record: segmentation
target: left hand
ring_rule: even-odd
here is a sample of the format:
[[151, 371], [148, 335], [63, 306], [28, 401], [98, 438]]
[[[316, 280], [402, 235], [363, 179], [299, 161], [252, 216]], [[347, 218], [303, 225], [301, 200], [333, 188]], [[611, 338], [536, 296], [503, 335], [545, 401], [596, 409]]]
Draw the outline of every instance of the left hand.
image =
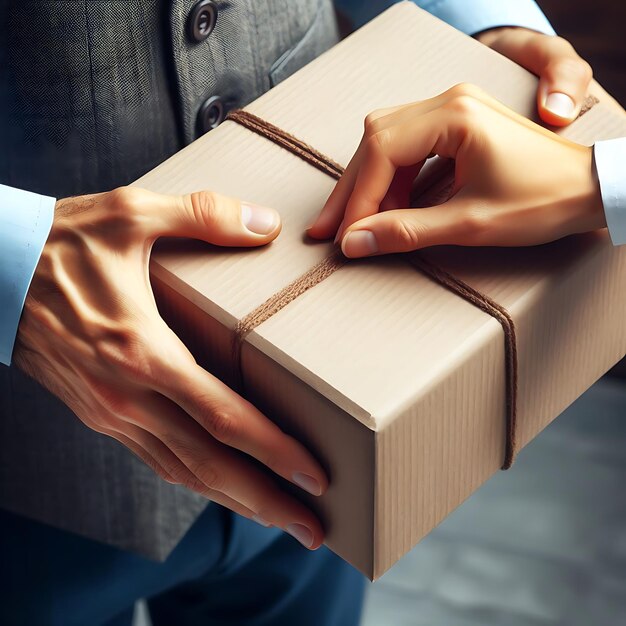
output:
[[476, 36], [479, 41], [512, 60], [536, 75], [540, 78], [537, 96], [538, 113], [543, 121], [553, 126], [564, 126], [576, 119], [586, 95], [589, 93], [593, 75], [591, 66], [579, 56], [571, 44], [561, 37], [547, 35], [524, 28], [514, 27], [502, 27], [485, 31]]

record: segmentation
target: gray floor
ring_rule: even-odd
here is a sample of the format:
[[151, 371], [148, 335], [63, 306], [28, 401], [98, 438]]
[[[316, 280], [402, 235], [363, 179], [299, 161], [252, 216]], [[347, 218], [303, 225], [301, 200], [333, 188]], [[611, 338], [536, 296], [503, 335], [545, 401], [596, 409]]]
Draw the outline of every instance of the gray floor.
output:
[[614, 626], [626, 624], [626, 384], [607, 378], [593, 387], [522, 452], [512, 471], [499, 473], [376, 583], [370, 586], [363, 626]]
[[[593, 387], [522, 452], [512, 471], [499, 473], [377, 582], [370, 586], [362, 626], [626, 626], [626, 387], [626, 383], [605, 379]], [[141, 607], [136, 626], [148, 624]]]

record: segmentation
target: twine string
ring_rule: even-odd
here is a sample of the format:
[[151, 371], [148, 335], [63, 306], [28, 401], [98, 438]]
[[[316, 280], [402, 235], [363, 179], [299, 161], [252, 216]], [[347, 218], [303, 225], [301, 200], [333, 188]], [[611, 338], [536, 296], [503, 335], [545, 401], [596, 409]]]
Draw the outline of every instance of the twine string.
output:
[[[418, 251], [403, 255], [414, 267], [437, 283], [491, 316], [501, 324], [504, 334], [506, 419], [505, 426], [505, 451], [502, 470], [510, 469], [517, 453], [517, 404], [518, 366], [516, 337], [514, 320], [507, 310], [488, 296], [478, 291], [440, 267], [427, 260]], [[240, 320], [235, 329], [232, 348], [233, 361], [240, 385], [243, 385], [241, 362], [242, 345], [248, 334], [299, 296], [324, 280], [345, 264], [346, 260], [340, 251], [336, 251], [282, 289]], [[342, 176], [344, 168], [313, 147], [276, 126], [249, 112], [242, 110], [235, 110], [230, 112], [227, 118], [280, 146], [337, 180]]]
[[300, 276], [285, 287], [273, 295], [239, 321], [235, 328], [232, 346], [232, 361], [234, 365], [234, 371], [240, 389], [243, 389], [243, 377], [241, 363], [242, 346], [246, 336], [253, 330], [298, 297], [325, 279], [346, 263], [347, 259], [339, 250], [325, 258], [304, 274]]

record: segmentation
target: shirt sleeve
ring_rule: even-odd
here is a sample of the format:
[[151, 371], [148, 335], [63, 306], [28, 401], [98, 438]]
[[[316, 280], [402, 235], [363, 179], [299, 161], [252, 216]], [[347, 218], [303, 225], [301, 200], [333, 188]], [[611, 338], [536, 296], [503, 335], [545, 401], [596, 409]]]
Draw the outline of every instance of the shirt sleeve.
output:
[[614, 245], [622, 245], [626, 243], [626, 138], [619, 138], [605, 141], [597, 142], [594, 147], [594, 157], [609, 234]]
[[55, 199], [0, 184], [0, 363], [10, 366], [17, 331], [25, 299], [35, 270], [52, 225], [55, 203]]
[[[414, 0], [417, 5], [468, 35], [472, 35], [491, 28], [506, 26], [514, 26], [523, 27], [554, 36], [555, 31], [537, 4], [532, 0]], [[348, 14], [357, 28], [397, 2], [399, 0], [336, 0], [336, 5]]]

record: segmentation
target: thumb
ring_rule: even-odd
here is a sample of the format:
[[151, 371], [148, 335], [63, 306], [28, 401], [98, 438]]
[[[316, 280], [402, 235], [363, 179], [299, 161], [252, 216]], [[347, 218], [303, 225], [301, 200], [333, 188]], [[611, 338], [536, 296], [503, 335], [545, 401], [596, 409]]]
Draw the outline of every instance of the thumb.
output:
[[564, 38], [544, 34], [521, 28], [517, 29], [507, 29], [489, 45], [495, 50], [519, 64], [540, 78], [537, 96], [538, 113], [543, 121], [553, 126], [565, 126], [577, 118], [592, 80], [592, 70], [590, 65], [578, 55], [572, 45]]
[[546, 64], [540, 74], [540, 80], [537, 100], [540, 117], [547, 123], [556, 126], [564, 126], [576, 119], [579, 114], [592, 78], [592, 71], [590, 65], [580, 57], [571, 49], [568, 53], [555, 58]]
[[453, 199], [443, 205], [421, 209], [402, 209], [386, 211], [361, 219], [350, 226], [346, 231], [341, 241], [341, 250], [347, 258], [356, 258], [391, 253], [407, 252], [435, 245], [452, 244], [460, 244], [466, 237], [464, 224], [468, 219], [461, 219], [460, 208]]
[[261, 206], [209, 191], [201, 191], [177, 197], [165, 197], [169, 206], [164, 208], [163, 215], [165, 222], [162, 234], [170, 236], [195, 238], [220, 246], [242, 246], [246, 247], [262, 245], [268, 243], [277, 237], [281, 229], [281, 221], [278, 212], [271, 208]]

